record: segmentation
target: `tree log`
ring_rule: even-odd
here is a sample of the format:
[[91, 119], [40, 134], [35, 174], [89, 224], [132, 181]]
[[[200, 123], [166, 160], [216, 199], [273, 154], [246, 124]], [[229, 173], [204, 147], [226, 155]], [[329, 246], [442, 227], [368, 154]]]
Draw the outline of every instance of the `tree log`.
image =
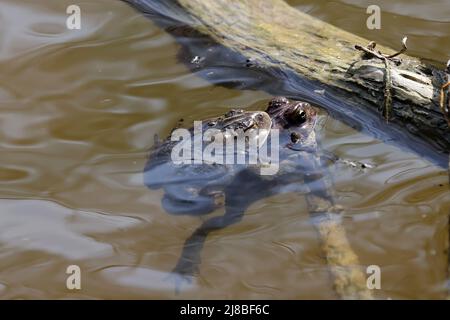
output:
[[[258, 69], [270, 73], [275, 81], [283, 81], [283, 95], [287, 91], [291, 97], [301, 98], [325, 108], [333, 115], [348, 124], [387, 142], [412, 150], [443, 167], [447, 167], [450, 147], [450, 132], [446, 120], [439, 107], [440, 90], [445, 76], [445, 71], [410, 56], [401, 55], [401, 65], [389, 63], [390, 82], [386, 83], [386, 66], [384, 60], [373, 57], [364, 57], [361, 51], [355, 50], [355, 45], [365, 46], [369, 41], [314, 18], [288, 5], [282, 0], [185, 0], [169, 1], [162, 5], [150, 0], [124, 0], [142, 11], [150, 11], [157, 6], [164, 6], [168, 15], [180, 17], [180, 10], [188, 14], [183, 17], [189, 25], [219, 44], [246, 58]], [[389, 93], [393, 100], [388, 105], [389, 119], [383, 118], [383, 106]], [[377, 49], [384, 54], [392, 54], [396, 51], [378, 45]]]

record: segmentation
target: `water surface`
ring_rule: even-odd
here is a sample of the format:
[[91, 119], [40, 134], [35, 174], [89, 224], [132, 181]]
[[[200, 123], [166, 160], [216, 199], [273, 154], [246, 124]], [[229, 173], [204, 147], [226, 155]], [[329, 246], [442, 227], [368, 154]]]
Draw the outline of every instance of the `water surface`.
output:
[[[0, 8], [0, 298], [228, 298], [295, 299], [308, 298], [331, 299], [336, 297], [316, 232], [309, 219], [304, 198], [294, 194], [279, 195], [257, 202], [249, 208], [242, 222], [209, 235], [203, 251], [199, 276], [177, 296], [168, 275], [176, 263], [185, 240], [201, 222], [201, 218], [166, 214], [161, 206], [162, 191], [149, 190], [142, 184], [142, 173], [155, 133], [166, 136], [180, 117], [188, 122], [219, 114], [237, 106], [248, 109], [263, 108], [270, 96], [264, 91], [231, 89], [212, 85], [190, 71], [177, 57], [180, 47], [173, 37], [120, 1], [102, 0], [78, 2], [82, 9], [82, 30], [69, 30], [65, 27], [66, 9], [72, 0], [13, 1], [1, 0]], [[415, 155], [361, 133], [329, 117], [321, 136], [322, 147], [342, 157], [372, 164], [374, 169], [362, 171], [340, 164], [330, 168], [334, 178], [338, 202], [346, 208], [344, 223], [352, 245], [363, 266], [378, 264], [382, 271], [382, 289], [375, 292], [376, 298], [446, 298], [448, 219], [450, 199], [447, 171]], [[409, 36], [410, 54], [442, 62], [448, 60], [450, 13], [449, 1], [345, 1], [288, 1], [303, 11], [347, 30], [395, 48], [404, 34]], [[383, 10], [381, 31], [365, 28], [366, 6], [377, 2]], [[82, 291], [66, 290], [66, 267], [72, 264], [80, 265], [82, 272]]]

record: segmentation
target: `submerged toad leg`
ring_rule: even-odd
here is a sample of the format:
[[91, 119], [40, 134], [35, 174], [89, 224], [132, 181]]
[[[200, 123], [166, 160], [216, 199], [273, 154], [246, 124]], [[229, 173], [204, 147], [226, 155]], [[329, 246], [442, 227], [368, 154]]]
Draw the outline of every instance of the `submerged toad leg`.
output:
[[198, 267], [201, 262], [201, 252], [204, 246], [204, 244], [209, 233], [226, 227], [239, 222], [241, 219], [246, 209], [238, 208], [234, 208], [231, 210], [226, 210], [226, 213], [222, 216], [214, 217], [209, 219], [203, 223], [192, 234], [185, 242], [183, 248], [182, 253], [173, 271], [186, 277], [193, 276], [198, 273]]
[[201, 261], [201, 252], [207, 237], [211, 232], [222, 229], [229, 226], [240, 222], [247, 208], [254, 202], [269, 195], [275, 189], [270, 186], [275, 182], [269, 181], [262, 181], [259, 175], [245, 169], [243, 172], [239, 173], [230, 185], [225, 188], [225, 214], [221, 216], [212, 217], [201, 224], [185, 242], [181, 255], [175, 268], [174, 272], [187, 278], [196, 274]]

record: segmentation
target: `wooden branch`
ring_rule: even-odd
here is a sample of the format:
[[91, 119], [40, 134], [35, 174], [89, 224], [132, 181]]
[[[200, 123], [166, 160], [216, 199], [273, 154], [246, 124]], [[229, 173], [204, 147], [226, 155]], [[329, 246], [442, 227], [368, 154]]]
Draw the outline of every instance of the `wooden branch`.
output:
[[311, 174], [305, 175], [305, 185], [314, 185], [306, 195], [306, 200], [309, 214], [312, 222], [319, 236], [323, 253], [333, 279], [333, 286], [338, 296], [343, 299], [366, 299], [364, 300], [374, 299], [372, 292], [367, 286], [365, 269], [361, 264], [357, 254], [353, 249], [348, 238], [343, 222], [343, 208], [335, 202], [336, 197], [332, 180], [324, 162], [324, 158], [317, 154], [310, 154], [302, 159], [311, 170]]

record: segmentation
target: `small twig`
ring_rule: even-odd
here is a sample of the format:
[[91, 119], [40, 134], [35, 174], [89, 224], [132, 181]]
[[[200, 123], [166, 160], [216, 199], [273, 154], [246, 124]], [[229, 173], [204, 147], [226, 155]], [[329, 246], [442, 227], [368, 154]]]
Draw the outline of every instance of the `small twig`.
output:
[[355, 49], [365, 52], [367, 55], [375, 57], [379, 59], [384, 60], [385, 58], [381, 53], [374, 51], [375, 50], [369, 47], [369, 46], [373, 45], [373, 47], [374, 49], [376, 45], [373, 41], [366, 47], [364, 47], [360, 45], [354, 45]]
[[389, 120], [392, 101], [391, 86], [392, 88], [391, 70], [389, 62], [394, 60], [393, 58], [403, 53], [407, 50], [407, 37], [405, 36], [402, 40], [402, 49], [394, 54], [388, 55], [383, 54], [379, 51], [375, 51], [376, 44], [373, 40], [365, 47], [358, 45], [354, 45], [355, 49], [362, 51], [370, 57], [374, 57], [384, 61], [385, 67], [385, 80], [384, 95], [385, 97], [383, 105], [383, 115], [388, 122]]
[[385, 97], [383, 107], [383, 115], [387, 122], [389, 120], [392, 101], [391, 89], [392, 85], [391, 73], [391, 69], [388, 58], [384, 58], [385, 70], [386, 70], [385, 77], [385, 82], [384, 93]]
[[355, 49], [362, 51], [369, 55], [377, 58], [383, 60], [386, 58], [391, 59], [403, 53], [407, 50], [407, 46], [406, 44], [407, 40], [407, 36], [405, 36], [402, 40], [402, 49], [394, 54], [388, 55], [383, 54], [380, 52], [375, 51], [376, 43], [372, 41], [365, 47], [364, 47], [360, 45], [354, 45]]
[[402, 49], [396, 53], [395, 53], [391, 55], [387, 55], [389, 56], [384, 55], [387, 59], [391, 59], [403, 53], [407, 50], [407, 46], [406, 44], [407, 40], [407, 36], [405, 36], [402, 40]]

